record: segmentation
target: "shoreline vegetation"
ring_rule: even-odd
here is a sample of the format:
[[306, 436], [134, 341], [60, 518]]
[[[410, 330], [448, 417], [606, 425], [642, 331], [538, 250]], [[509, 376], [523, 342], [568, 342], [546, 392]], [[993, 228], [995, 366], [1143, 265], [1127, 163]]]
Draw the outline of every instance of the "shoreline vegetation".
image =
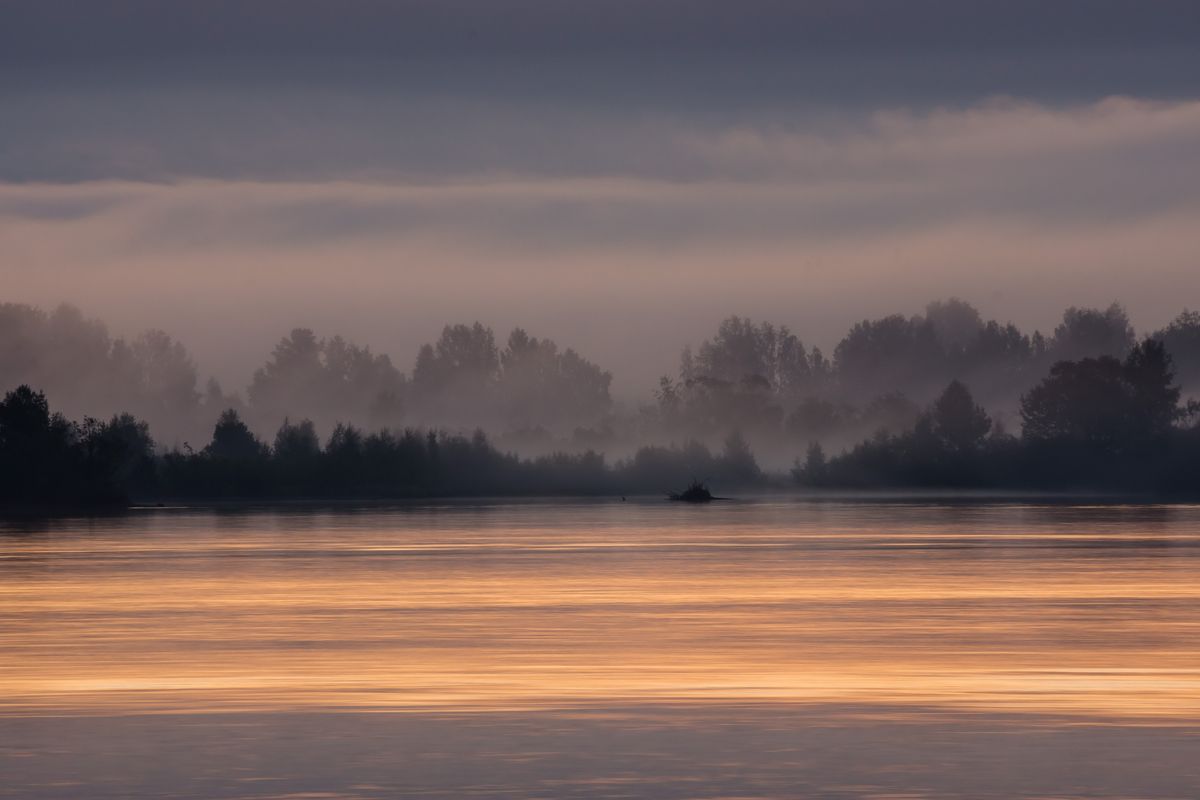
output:
[[1200, 494], [1200, 409], [1195, 402], [1182, 403], [1167, 351], [1159, 341], [1148, 339], [1135, 345], [1123, 361], [1109, 356], [1058, 362], [1044, 379], [1021, 398], [1022, 434], [1016, 437], [998, 428], [962, 382], [952, 380], [909, 430], [899, 434], [881, 432], [831, 458], [814, 442], [786, 476], [763, 471], [742, 434], [731, 433], [716, 453], [700, 442], [639, 448], [631, 457], [610, 462], [596, 451], [524, 458], [499, 450], [480, 429], [471, 435], [411, 428], [368, 432], [340, 423], [322, 447], [312, 421], [284, 422], [270, 444], [259, 439], [232, 408], [222, 413], [205, 448], [157, 451], [147, 424], [126, 413], [104, 421], [88, 418], [76, 423], [51, 410], [46, 395], [23, 384], [0, 400], [0, 508], [114, 508], [160, 501], [386, 500], [489, 497], [672, 495], [672, 488], [696, 474], [723, 491], [760, 491], [788, 486], [832, 490], [917, 490], [926, 489], [1119, 493], [1175, 496]]
[[[516, 328], [504, 340], [482, 323], [446, 325], [438, 338], [417, 348], [407, 371], [387, 354], [334, 335], [324, 337], [305, 327], [292, 330], [267, 351], [247, 384], [232, 392], [202, 375], [186, 346], [162, 330], [150, 330], [129, 339], [111, 336], [105, 324], [66, 304], [48, 312], [28, 305], [0, 302], [0, 395], [24, 384], [43, 392], [68, 419], [107, 418], [125, 412], [149, 424], [160, 451], [207, 443], [220, 413], [232, 408], [255, 434], [269, 443], [285, 419], [312, 421], [323, 442], [340, 422], [363, 431], [415, 429], [464, 432], [483, 429], [499, 450], [534, 456], [592, 451], [625, 457], [641, 446], [695, 440], [717, 449], [731, 432], [740, 432], [764, 466], [781, 471], [814, 441], [832, 455], [885, 431], [905, 433], [953, 379], [963, 383], [1000, 428], [1018, 431], [1020, 400], [1059, 362], [1103, 357], [1126, 358], [1139, 339], [1123, 307], [1065, 309], [1060, 323], [1045, 335], [982, 316], [970, 303], [952, 298], [929, 303], [920, 315], [893, 314], [855, 323], [827, 355], [782, 325], [735, 316], [722, 320], [710, 337], [682, 348], [676, 370], [621, 401], [611, 394], [612, 373], [574, 350]], [[1200, 313], [1185, 310], [1169, 323], [1145, 335], [1164, 343], [1185, 396], [1200, 397]], [[633, 355], [637, 359], [662, 346], [649, 338]]]
[[969, 303], [953, 298], [928, 304], [922, 316], [895, 315], [856, 324], [827, 358], [783, 327], [730, 316], [710, 339], [682, 351], [678, 378], [662, 378], [651, 405], [620, 410], [608, 394], [611, 374], [570, 349], [515, 329], [502, 349], [485, 325], [447, 325], [438, 341], [420, 347], [411, 377], [366, 347], [299, 328], [280, 341], [242, 399], [211, 382], [206, 393], [197, 392], [197, 368], [182, 345], [157, 330], [126, 343], [67, 305], [49, 314], [29, 306], [0, 303], [0, 509], [121, 508], [131, 503], [251, 501], [264, 502], [563, 496], [669, 496], [698, 480], [723, 496], [768, 491], [976, 491], [1174, 496], [1200, 496], [1200, 403], [1184, 398], [1200, 389], [1200, 313], [1185, 311], [1165, 328], [1138, 340], [1123, 308], [1069, 308], [1050, 336], [983, 319]]

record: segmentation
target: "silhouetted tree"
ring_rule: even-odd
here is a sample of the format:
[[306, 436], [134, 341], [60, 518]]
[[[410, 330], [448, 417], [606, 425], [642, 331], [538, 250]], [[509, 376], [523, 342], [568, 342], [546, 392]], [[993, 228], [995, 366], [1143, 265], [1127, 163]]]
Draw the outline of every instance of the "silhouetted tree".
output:
[[1200, 394], [1200, 312], [1185, 310], [1168, 325], [1154, 334], [1153, 338], [1161, 341], [1169, 354], [1177, 371], [1177, 376], [1185, 390], [1193, 394]]
[[107, 424], [89, 417], [80, 424], [70, 423], [59, 413], [51, 413], [44, 394], [23, 385], [6, 394], [0, 405], [0, 505], [23, 504], [73, 505], [120, 502], [129, 488], [152, 478], [146, 471], [152, 444], [145, 425], [127, 415], [118, 416]]
[[319, 455], [321, 451], [318, 437], [313, 423], [309, 420], [305, 419], [296, 424], [292, 424], [286, 417], [275, 437], [272, 452], [275, 457], [291, 461], [314, 458]]
[[835, 367], [842, 390], [852, 396], [871, 397], [891, 391], [901, 391], [910, 396], [927, 397], [933, 387], [943, 382], [947, 372], [947, 357], [931, 323], [921, 318], [908, 319], [900, 315], [895, 315], [874, 321], [866, 320], [855, 325], [835, 349]]
[[925, 319], [932, 327], [935, 335], [946, 351], [950, 353], [961, 352], [974, 342], [984, 327], [980, 314], [972, 305], [956, 297], [941, 301], [933, 301], [926, 306]]
[[790, 472], [795, 482], [802, 485], [817, 487], [826, 485], [828, 465], [824, 450], [818, 441], [810, 442], [803, 464], [797, 459]]
[[1049, 353], [1054, 360], [1075, 360], [1086, 357], [1109, 356], [1123, 358], [1134, 346], [1136, 339], [1133, 328], [1123, 307], [1115, 302], [1105, 310], [1071, 307], [1064, 312], [1062, 321], [1055, 329], [1053, 337], [1049, 345]]
[[414, 399], [424, 417], [459, 425], [477, 421], [482, 412], [489, 407], [488, 398], [493, 398], [500, 371], [499, 355], [492, 330], [477, 322], [470, 326], [459, 324], [446, 326], [436, 344], [425, 344], [419, 350], [412, 378]]
[[81, 437], [81, 443], [88, 452], [87, 460], [92, 464], [96, 478], [102, 485], [112, 487], [108, 492], [114, 496], [152, 492], [158, 487], [154, 455], [155, 444], [150, 434], [149, 424], [128, 413], [122, 413], [113, 416], [106, 424], [97, 424], [93, 421], [87, 434]]
[[829, 381], [830, 367], [819, 350], [807, 351], [799, 339], [784, 327], [733, 316], [723, 320], [712, 338], [703, 342], [695, 353], [686, 346], [681, 355], [678, 382], [663, 378], [657, 395], [659, 416], [668, 432], [711, 439], [736, 429], [743, 430], [757, 439], [776, 438], [784, 421], [784, 408], [798, 401], [805, 394], [822, 390]]
[[1169, 434], [1174, 426], [1186, 413], [1180, 406], [1181, 390], [1174, 382], [1175, 376], [1172, 358], [1162, 342], [1152, 339], [1147, 339], [1132, 349], [1124, 361], [1124, 376], [1132, 391], [1133, 402], [1137, 412], [1130, 429], [1134, 436], [1147, 440], [1159, 439]]
[[204, 449], [207, 455], [216, 459], [247, 460], [265, 458], [268, 453], [266, 445], [259, 441], [240, 418], [236, 410], [228, 409], [222, 413], [214, 428], [211, 443]]
[[1052, 367], [1050, 375], [1023, 397], [1021, 409], [1025, 438], [1033, 440], [1052, 440], [1086, 445], [1105, 451], [1116, 451], [1164, 437], [1181, 413], [1179, 406], [1180, 391], [1173, 383], [1169, 356], [1160, 342], [1148, 340], [1135, 347], [1123, 363], [1112, 356], [1059, 362]]
[[301, 492], [318, 492], [322, 491], [320, 472], [322, 453], [314, 423], [305, 419], [293, 425], [286, 417], [275, 437], [271, 453], [271, 459], [283, 490], [289, 494]]
[[414, 388], [423, 393], [435, 393], [451, 387], [467, 391], [486, 390], [499, 376], [499, 356], [492, 330], [477, 322], [470, 326], [459, 324], [446, 326], [436, 344], [422, 346], [413, 375]]
[[72, 458], [73, 432], [70, 425], [61, 415], [51, 414], [44, 394], [23, 384], [7, 394], [0, 405], [0, 490], [9, 501], [25, 500], [32, 502], [49, 500], [57, 495], [55, 483], [60, 481], [64, 483], [74, 478], [77, 467]]
[[255, 373], [248, 393], [253, 417], [268, 424], [291, 414], [300, 413], [329, 425], [340, 418], [385, 425], [398, 422], [402, 414], [406, 380], [386, 355], [376, 355], [367, 347], [360, 347], [337, 336], [321, 340], [308, 328], [296, 328], [276, 345], [268, 362]]
[[719, 464], [719, 477], [729, 485], [742, 486], [752, 486], [761, 482], [763, 477], [762, 472], [749, 445], [740, 432], [734, 431], [725, 438]]
[[500, 355], [500, 371], [498, 389], [504, 409], [505, 420], [510, 426], [523, 427], [538, 425], [558, 426], [596, 422], [611, 410], [611, 399], [609, 392], [612, 376], [571, 349], [560, 352], [553, 341], [529, 336], [522, 328], [516, 328], [510, 335], [505, 349]]
[[809, 389], [813, 378], [813, 366], [808, 353], [799, 339], [783, 326], [777, 327], [769, 323], [756, 324], [749, 319], [732, 316], [721, 322], [714, 337], [703, 342], [693, 359], [687, 349], [681, 361], [681, 377], [685, 382], [702, 377], [735, 385], [750, 383], [760, 385], [769, 392], [787, 396]]
[[197, 371], [194, 363], [184, 346], [160, 330], [149, 330], [135, 339], [130, 348], [137, 372], [141, 392], [153, 406], [152, 410], [159, 419], [171, 414], [187, 413], [196, 408], [200, 397], [197, 387]]
[[964, 452], [978, 450], [993, 425], [991, 419], [982, 407], [978, 405], [965, 385], [954, 379], [947, 387], [933, 405], [930, 416], [931, 432], [941, 446], [951, 451]]

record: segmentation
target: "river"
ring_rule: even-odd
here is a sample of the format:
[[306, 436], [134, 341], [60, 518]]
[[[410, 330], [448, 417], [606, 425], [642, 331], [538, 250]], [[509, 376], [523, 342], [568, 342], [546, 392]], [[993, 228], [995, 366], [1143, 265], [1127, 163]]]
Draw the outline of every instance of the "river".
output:
[[0, 521], [0, 797], [365, 798], [407, 797], [836, 798], [1194, 798], [1200, 796], [1200, 506], [987, 499], [767, 497], [694, 506], [659, 501], [485, 501], [354, 508], [143, 509], [111, 517]]

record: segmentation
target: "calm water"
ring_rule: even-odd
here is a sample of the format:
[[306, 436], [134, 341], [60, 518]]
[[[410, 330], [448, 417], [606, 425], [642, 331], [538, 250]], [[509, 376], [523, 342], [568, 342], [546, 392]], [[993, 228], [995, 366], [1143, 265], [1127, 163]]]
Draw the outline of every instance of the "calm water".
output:
[[0, 776], [0, 797], [876, 797], [1200, 797], [1200, 507], [928, 502], [801, 502], [789, 498], [690, 507], [656, 501], [468, 504], [336, 511], [145, 511], [104, 519], [0, 524]]

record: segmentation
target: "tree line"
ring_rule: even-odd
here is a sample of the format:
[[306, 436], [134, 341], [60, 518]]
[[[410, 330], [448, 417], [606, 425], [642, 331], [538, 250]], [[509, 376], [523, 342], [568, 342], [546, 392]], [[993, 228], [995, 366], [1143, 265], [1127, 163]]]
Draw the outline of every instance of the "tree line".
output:
[[[780, 471], [812, 442], [831, 455], [877, 437], [881, 430], [894, 438], [913, 433], [929, 405], [952, 380], [966, 386], [999, 431], [1023, 431], [1022, 400], [1060, 362], [1105, 357], [1124, 360], [1140, 342], [1123, 307], [1068, 308], [1052, 331], [1027, 333], [1011, 323], [985, 319], [970, 303], [953, 298], [930, 303], [920, 315], [895, 314], [856, 322], [827, 355], [818, 347], [808, 346], [786, 326], [734, 316], [722, 321], [712, 336], [682, 351], [677, 373], [663, 377], [646, 402], [632, 407], [613, 402], [611, 373], [570, 348], [515, 328], [503, 341], [481, 323], [446, 325], [437, 339], [418, 347], [409, 372], [397, 367], [389, 356], [338, 336], [323, 337], [307, 327], [292, 330], [271, 349], [243, 392], [227, 392], [214, 380], [201, 385], [197, 366], [185, 347], [163, 331], [148, 331], [130, 340], [110, 336], [105, 326], [67, 305], [48, 313], [25, 305], [0, 304], [0, 392], [25, 384], [47, 392], [71, 418], [128, 413], [154, 430], [159, 452], [205, 444], [219, 415], [232, 408], [251, 431], [269, 441], [285, 419], [308, 419], [325, 441], [340, 423], [365, 431], [430, 428], [469, 436], [481, 427], [497, 449], [527, 456], [599, 452], [613, 458], [634, 456], [641, 445], [694, 441], [717, 451], [731, 434], [740, 433], [764, 465]], [[1200, 393], [1200, 313], [1186, 311], [1149, 336], [1171, 356], [1183, 393]]]
[[695, 440], [679, 446], [645, 446], [628, 458], [609, 464], [604, 455], [592, 451], [576, 454], [560, 453], [528, 459], [499, 450], [480, 429], [469, 435], [412, 428], [367, 431], [339, 423], [323, 445], [311, 420], [285, 421], [269, 444], [256, 436], [233, 408], [221, 413], [209, 442], [198, 451], [189, 446], [162, 451], [156, 448], [147, 424], [125, 413], [104, 421], [88, 418], [76, 423], [51, 410], [45, 395], [23, 384], [0, 399], [0, 507], [63, 508], [185, 499], [389, 499], [421, 497], [544, 495], [621, 495], [665, 492], [691, 476], [701, 476], [727, 487], [760, 487], [767, 481], [742, 437], [732, 435], [717, 453]]
[[86, 318], [80, 310], [66, 304], [50, 312], [23, 304], [0, 304], [0, 392], [29, 384], [57, 399], [73, 417], [129, 412], [150, 423], [165, 444], [181, 444], [206, 436], [219, 414], [232, 407], [257, 432], [274, 431], [285, 417], [305, 417], [326, 433], [339, 421], [370, 428], [421, 425], [457, 429], [520, 430], [541, 427], [567, 431], [597, 425], [612, 411], [611, 375], [575, 351], [516, 327], [500, 347], [492, 330], [478, 323], [446, 325], [437, 340], [419, 347], [411, 375], [396, 367], [389, 356], [338, 336], [322, 337], [309, 328], [295, 328], [277, 342], [243, 393], [226, 392], [214, 378], [202, 384], [195, 361], [182, 344], [161, 330], [149, 330], [130, 340], [111, 336], [103, 322]]
[[[1068, 308], [1051, 334], [1024, 333], [1013, 324], [983, 319], [976, 308], [954, 298], [928, 304], [923, 315], [894, 315], [860, 321], [839, 341], [829, 359], [816, 347], [808, 348], [788, 328], [734, 316], [722, 321], [715, 334], [695, 348], [684, 348], [677, 376], [663, 376], [656, 394], [656, 406], [652, 411], [660, 426], [675, 436], [699, 436], [704, 431], [738, 428], [763, 447], [817, 441], [827, 448], [841, 448], [885, 430], [895, 434], [913, 429], [926, 405], [952, 380], [969, 386], [977, 399], [1003, 424], [1018, 425], [1021, 399], [1058, 362], [1105, 356], [1123, 359], [1137, 346], [1138, 338], [1125, 310], [1116, 303], [1104, 309]], [[1164, 344], [1185, 389], [1200, 394], [1200, 314], [1186, 310], [1170, 323], [1147, 337]]]
[[[389, 498], [504, 495], [603, 495], [659, 493], [698, 475], [724, 488], [762, 489], [772, 485], [743, 436], [732, 434], [716, 454], [695, 439], [680, 446], [646, 446], [610, 465], [600, 452], [562, 453], [525, 459], [497, 448], [480, 429], [470, 436], [415, 428], [368, 431], [340, 423], [322, 445], [311, 420], [284, 421], [269, 444], [259, 439], [233, 408], [222, 412], [205, 447], [156, 450], [148, 425], [125, 412], [105, 421], [87, 418], [75, 423], [52, 411], [44, 394], [22, 385], [0, 400], [0, 505], [92, 506], [158, 498], [181, 499]], [[831, 458], [816, 441], [791, 470], [795, 484], [816, 488], [954, 488], [1200, 493], [1200, 402], [1182, 400], [1167, 348], [1158, 339], [1144, 339], [1123, 359], [1106, 356], [1061, 361], [1020, 399], [1021, 433], [1016, 436], [997, 424], [962, 382], [953, 379], [904, 433], [883, 431]]]
[[1060, 361], [1020, 399], [1021, 434], [1015, 435], [997, 425], [964, 384], [954, 379], [907, 431], [895, 434], [883, 431], [830, 459], [815, 441], [791, 471], [797, 483], [812, 487], [865, 488], [949, 487], [987, 489], [1088, 490], [1195, 494], [1200, 491], [1200, 402], [1183, 401], [1164, 342], [1149, 338], [1132, 347], [1125, 359], [1106, 356]]

